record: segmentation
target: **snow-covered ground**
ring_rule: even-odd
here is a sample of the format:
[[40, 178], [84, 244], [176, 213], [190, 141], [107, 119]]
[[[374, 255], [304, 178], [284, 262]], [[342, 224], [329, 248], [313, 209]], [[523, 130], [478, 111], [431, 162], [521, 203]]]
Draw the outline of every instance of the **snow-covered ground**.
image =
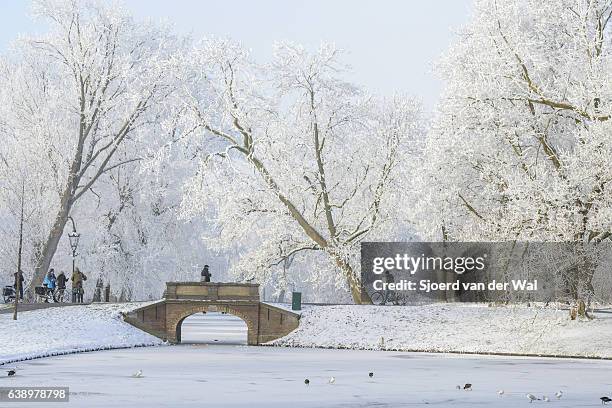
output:
[[18, 316], [18, 320], [14, 321], [10, 313], [0, 314], [0, 364], [10, 362], [33, 358], [84, 351], [154, 345], [162, 344], [161, 340], [142, 331], [124, 322], [119, 313], [144, 305], [142, 303], [126, 304], [95, 304], [84, 306], [73, 306], [61, 307], [22, 312]]
[[612, 357], [612, 313], [596, 313], [596, 319], [570, 321], [568, 311], [550, 308], [518, 306], [510, 307], [492, 307], [476, 304], [432, 304], [417, 306], [389, 307], [343, 305], [337, 306], [311, 307], [303, 311], [299, 328], [287, 336], [271, 343], [275, 345], [302, 347], [316, 347], [395, 350], [480, 353], [506, 353], [532, 355]]
[[[570, 321], [567, 311], [538, 307], [490, 307], [472, 304], [434, 304], [429, 305], [397, 307], [351, 306], [309, 306], [303, 310], [299, 328], [287, 336], [270, 344], [282, 346], [366, 349], [383, 350], [422, 351], [568, 356], [612, 357], [612, 313], [597, 313], [595, 319]], [[24, 359], [84, 351], [162, 344], [161, 340], [137, 329], [121, 320], [120, 312], [143, 305], [137, 304], [99, 304], [46, 309], [20, 313], [19, 320], [13, 322], [11, 314], [0, 314], [0, 364]], [[182, 333], [184, 342], [243, 344], [246, 340], [246, 326], [241, 320], [232, 316], [210, 313], [206, 315], [198, 314], [185, 320]]]
[[[546, 395], [552, 398], [548, 407], [602, 406], [599, 397], [612, 393], [612, 361], [449, 355], [394, 352], [204, 345], [181, 345], [175, 346], [106, 351], [55, 357], [18, 363], [18, 376], [0, 378], [1, 386], [70, 386], [70, 402], [57, 406], [78, 407], [118, 407], [125, 408], [148, 407], [260, 407], [264, 408], [355, 407], [407, 407], [433, 405], [459, 407], [532, 407], [525, 395], [530, 392], [540, 398]], [[456, 390], [456, 385], [473, 383], [473, 391]], [[138, 370], [142, 370], [144, 378], [130, 378]], [[553, 395], [560, 390], [565, 393], [561, 400], [555, 399]], [[41, 404], [18, 403], [20, 407], [36, 407]], [[336, 384], [327, 383], [333, 375]], [[310, 385], [304, 385], [304, 378], [310, 379]], [[502, 389], [505, 395], [498, 396], [497, 391]], [[368, 376], [369, 371], [374, 373], [373, 379]]]

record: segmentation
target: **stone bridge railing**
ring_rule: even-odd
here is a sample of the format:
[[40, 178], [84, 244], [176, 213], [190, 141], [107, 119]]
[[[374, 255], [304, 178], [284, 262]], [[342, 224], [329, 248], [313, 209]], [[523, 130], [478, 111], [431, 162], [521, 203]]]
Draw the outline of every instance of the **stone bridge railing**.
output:
[[167, 287], [165, 295], [165, 299], [170, 300], [210, 300], [221, 301], [225, 300], [238, 301], [252, 301], [259, 302], [259, 285], [255, 284], [233, 283], [209, 282], [167, 282]]

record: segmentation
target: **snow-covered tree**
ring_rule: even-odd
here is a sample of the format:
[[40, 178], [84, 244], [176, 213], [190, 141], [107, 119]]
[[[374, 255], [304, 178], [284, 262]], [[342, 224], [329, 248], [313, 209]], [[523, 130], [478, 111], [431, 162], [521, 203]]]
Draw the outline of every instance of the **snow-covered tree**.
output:
[[175, 88], [171, 74], [171, 58], [177, 47], [177, 42], [165, 28], [136, 22], [120, 7], [99, 2], [67, 0], [60, 1], [38, 0], [32, 5], [35, 15], [44, 19], [49, 26], [48, 35], [22, 38], [14, 46], [12, 52], [2, 57], [0, 64], [2, 139], [9, 138], [37, 153], [26, 159], [43, 161], [46, 196], [37, 198], [44, 202], [49, 217], [41, 217], [41, 227], [46, 231], [37, 251], [37, 262], [33, 285], [39, 285], [54, 256], [69, 216], [76, 205], [85, 196], [93, 194], [100, 177], [123, 165], [140, 159], [138, 143], [142, 143], [142, 136], [155, 131], [163, 111], [162, 103], [170, 96]]
[[[419, 207], [429, 215], [420, 226], [421, 233], [433, 239], [509, 241], [568, 241], [593, 245], [611, 238], [612, 232], [612, 190], [609, 183], [612, 179], [612, 31], [612, 2], [600, 0], [512, 0], [506, 1], [476, 0], [472, 21], [460, 31], [459, 38], [440, 65], [440, 71], [447, 84], [434, 119], [423, 164], [428, 170], [420, 180], [425, 206]], [[585, 258], [585, 262], [566, 277], [566, 287], [574, 299], [588, 297], [593, 293], [592, 278], [598, 265]]]
[[224, 40], [208, 40], [184, 57], [193, 69], [184, 76], [186, 102], [202, 140], [198, 156], [201, 162], [199, 172], [186, 187], [183, 203], [184, 214], [204, 217], [214, 224], [215, 246], [226, 249], [238, 245], [243, 252], [233, 271], [244, 279], [266, 283], [273, 279], [287, 283], [285, 261], [299, 256], [305, 280], [319, 286], [328, 284], [349, 289], [355, 303], [369, 302], [369, 296], [362, 291], [359, 274], [359, 243], [364, 240], [389, 239], [399, 230], [399, 224], [394, 216], [401, 196], [399, 167], [406, 163], [420, 130], [418, 104], [409, 98], [399, 97], [384, 99], [371, 96], [344, 80], [345, 68], [340, 61], [340, 51], [330, 45], [322, 45], [318, 51], [310, 53], [300, 46], [285, 43], [276, 45], [272, 62], [263, 66], [253, 62], [245, 49], [238, 44]]
[[38, 201], [38, 197], [45, 197], [48, 190], [41, 180], [44, 173], [39, 161], [35, 161], [29, 166], [27, 160], [33, 156], [40, 158], [35, 152], [19, 148], [18, 140], [9, 135], [0, 144], [0, 238], [3, 242], [0, 246], [0, 272], [5, 272], [0, 278], [7, 277], [12, 280], [12, 274], [17, 271], [22, 201], [24, 208], [23, 253], [21, 265], [22, 270], [31, 270], [35, 257], [33, 251], [36, 247], [37, 239], [41, 234], [38, 222], [43, 215], [45, 206]]

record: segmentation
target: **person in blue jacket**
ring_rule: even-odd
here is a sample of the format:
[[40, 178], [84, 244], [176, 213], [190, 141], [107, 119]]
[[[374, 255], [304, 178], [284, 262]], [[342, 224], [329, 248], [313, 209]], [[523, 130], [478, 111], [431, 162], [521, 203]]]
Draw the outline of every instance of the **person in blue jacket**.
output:
[[54, 269], [53, 268], [49, 270], [43, 281], [43, 285], [46, 286], [48, 294], [53, 295], [54, 292], [56, 287], [56, 281], [57, 281], [56, 277], [54, 273]]

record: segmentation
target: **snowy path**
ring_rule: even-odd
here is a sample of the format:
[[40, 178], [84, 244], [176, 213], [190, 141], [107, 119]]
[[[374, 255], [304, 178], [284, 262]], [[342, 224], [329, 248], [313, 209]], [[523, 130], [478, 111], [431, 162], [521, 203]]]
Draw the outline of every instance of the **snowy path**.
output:
[[[566, 394], [559, 402], [553, 397], [549, 407], [575, 407], [600, 406], [599, 396], [612, 394], [612, 361], [461, 356], [393, 352], [229, 346], [180, 345], [176, 346], [107, 351], [55, 357], [19, 363], [19, 375], [13, 378], [0, 378], [0, 386], [70, 386], [70, 403], [53, 406], [88, 407], [233, 407], [297, 408], [308, 407], [409, 407], [431, 405], [469, 407], [501, 407], [532, 406], [525, 397], [526, 392], [552, 396], [559, 389]], [[467, 382], [473, 383], [473, 391], [456, 390], [455, 386]], [[141, 368], [145, 377], [138, 379], [129, 376]], [[335, 376], [336, 384], [328, 384], [329, 376]], [[495, 391], [505, 389], [505, 396], [499, 397]], [[306, 377], [312, 382], [308, 387], [303, 383]], [[20, 403], [20, 407], [41, 405]], [[374, 379], [367, 377], [370, 371], [374, 371]]]

